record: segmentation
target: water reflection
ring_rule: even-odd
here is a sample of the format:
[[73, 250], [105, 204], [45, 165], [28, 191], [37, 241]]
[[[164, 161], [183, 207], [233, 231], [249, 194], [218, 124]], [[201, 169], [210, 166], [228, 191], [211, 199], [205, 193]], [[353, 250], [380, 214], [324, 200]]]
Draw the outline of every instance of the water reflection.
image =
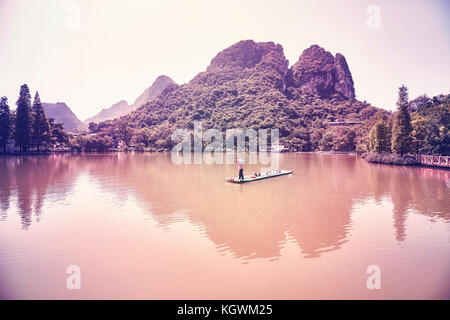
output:
[[74, 159], [67, 155], [55, 155], [51, 156], [8, 157], [0, 157], [0, 206], [2, 210], [2, 219], [6, 220], [6, 215], [11, 203], [15, 197], [23, 229], [27, 230], [31, 224], [33, 214], [36, 218], [36, 222], [40, 220], [42, 206], [45, 202], [46, 196], [51, 195], [55, 195], [57, 199], [62, 199], [67, 196], [74, 183], [74, 178], [80, 173], [70, 169], [72, 169]]
[[[412, 211], [449, 222], [450, 216], [449, 171], [425, 168], [371, 165], [353, 157], [345, 156], [285, 154], [281, 159], [281, 167], [296, 170], [293, 175], [246, 185], [231, 185], [224, 182], [224, 177], [235, 175], [235, 167], [230, 165], [173, 165], [168, 154], [108, 154], [104, 155], [59, 155], [32, 157], [0, 157], [0, 193], [1, 223], [7, 223], [7, 215], [15, 201], [23, 229], [28, 231], [33, 221], [39, 222], [45, 215], [44, 205], [65, 199], [73, 190], [79, 176], [85, 174], [104, 191], [115, 195], [119, 205], [133, 195], [146, 207], [147, 212], [163, 227], [184, 219], [200, 227], [201, 232], [215, 244], [218, 252], [228, 252], [239, 258], [265, 258], [276, 259], [288, 239], [296, 243], [302, 255], [308, 258], [313, 258], [342, 247], [348, 241], [352, 228], [352, 210], [356, 204], [372, 199], [379, 203], [390, 201], [393, 206], [393, 224], [396, 240], [400, 242], [406, 239], [408, 214]], [[253, 165], [246, 168], [248, 172], [256, 171], [259, 166]], [[90, 203], [90, 208], [95, 212], [96, 204]]]

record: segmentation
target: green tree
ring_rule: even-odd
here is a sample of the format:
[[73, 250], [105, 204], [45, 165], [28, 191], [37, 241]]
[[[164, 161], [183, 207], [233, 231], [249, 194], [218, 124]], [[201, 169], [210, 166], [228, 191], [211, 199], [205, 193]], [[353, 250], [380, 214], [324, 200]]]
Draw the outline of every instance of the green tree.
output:
[[330, 132], [326, 132], [322, 137], [322, 138], [319, 143], [319, 147], [321, 151], [328, 151], [332, 150], [334, 137], [333, 138], [333, 134]]
[[16, 145], [20, 147], [21, 151], [27, 151], [30, 145], [31, 141], [31, 99], [30, 92], [28, 86], [25, 84], [21, 86], [20, 91], [19, 97], [16, 103], [17, 107], [16, 119], [14, 136]]
[[5, 153], [6, 151], [6, 147], [8, 143], [9, 138], [11, 134], [11, 118], [10, 111], [6, 95], [0, 99], [0, 147], [3, 147]]
[[117, 123], [116, 133], [119, 139], [124, 142], [124, 143], [126, 147], [130, 146], [130, 144], [133, 134], [133, 130], [128, 124], [125, 120], [120, 120], [118, 124]]
[[356, 147], [356, 134], [354, 130], [350, 129], [346, 132], [345, 137], [345, 150], [342, 151], [355, 151]]
[[69, 143], [69, 136], [65, 131], [63, 128], [63, 124], [59, 122], [56, 122], [53, 118], [49, 118], [49, 122], [51, 135], [51, 141], [53, 144], [60, 145], [68, 145]]
[[394, 120], [393, 124], [391, 146], [392, 152], [398, 154], [402, 155], [412, 151], [412, 138], [411, 133], [413, 129], [411, 123], [411, 118], [408, 109], [408, 90], [406, 86], [402, 85], [399, 89], [399, 97], [397, 102], [398, 110], [394, 116]]
[[87, 139], [85, 146], [85, 151], [91, 152], [92, 151], [96, 151], [103, 152], [108, 150], [112, 148], [113, 146], [113, 141], [111, 137], [104, 135], [93, 135]]
[[88, 128], [90, 132], [90, 133], [94, 133], [98, 132], [99, 128], [98, 124], [94, 122], [90, 122], [88, 126]]
[[340, 129], [331, 133], [330, 134], [332, 138], [332, 145], [331, 150], [334, 151], [354, 151], [356, 147], [356, 135], [354, 130], [349, 128], [340, 128]]
[[372, 129], [370, 133], [370, 150], [377, 153], [386, 152], [390, 152], [389, 127], [385, 120], [379, 119], [376, 123]]
[[426, 144], [426, 140], [429, 134], [432, 129], [429, 120], [422, 116], [418, 114], [414, 114], [413, 118], [411, 123], [413, 128], [412, 135], [413, 148], [415, 153], [422, 153]]
[[50, 126], [46, 116], [42, 105], [40, 99], [38, 92], [36, 92], [34, 100], [32, 109], [33, 113], [32, 128], [32, 143], [36, 146], [38, 151], [40, 150], [40, 146], [48, 144], [50, 142], [51, 136]]
[[[413, 133], [414, 137], [419, 143], [419, 153], [446, 155], [450, 154], [450, 95], [441, 95], [432, 98], [425, 104], [419, 105], [418, 110], [414, 115], [412, 124], [414, 129]], [[415, 122], [419, 119], [419, 123]]]
[[133, 145], [143, 144], [145, 147], [149, 146], [150, 142], [150, 138], [151, 134], [150, 130], [147, 128], [143, 128], [135, 131], [132, 138], [131, 143]]

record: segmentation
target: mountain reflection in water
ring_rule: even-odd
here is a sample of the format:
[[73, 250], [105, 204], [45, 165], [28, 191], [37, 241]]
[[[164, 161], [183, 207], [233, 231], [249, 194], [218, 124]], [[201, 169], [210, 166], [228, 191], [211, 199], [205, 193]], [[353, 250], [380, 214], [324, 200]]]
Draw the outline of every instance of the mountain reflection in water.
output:
[[[106, 229], [109, 223], [108, 207], [119, 208], [128, 201], [132, 201], [163, 229], [186, 221], [213, 244], [218, 254], [229, 253], [243, 264], [258, 258], [274, 261], [282, 257], [282, 249], [290, 243], [296, 246], [297, 254], [305, 258], [317, 258], [339, 250], [349, 242], [355, 241], [352, 237], [359, 227], [371, 229], [370, 223], [355, 223], [355, 212], [369, 203], [378, 208], [384, 208], [381, 213], [374, 209], [362, 210], [359, 216], [364, 221], [390, 221], [390, 226], [383, 223], [383, 233], [390, 243], [403, 243], [408, 237], [408, 216], [419, 214], [431, 221], [443, 222], [449, 235], [450, 204], [449, 179], [450, 171], [420, 167], [403, 167], [369, 164], [353, 156], [341, 155], [281, 154], [281, 168], [295, 170], [292, 175], [241, 185], [226, 184], [224, 177], [236, 175], [236, 167], [232, 165], [174, 165], [169, 154], [116, 154], [60, 155], [0, 158], [0, 242], [4, 241], [1, 233], [2, 227], [10, 232], [28, 232], [39, 224], [46, 224], [46, 207], [62, 205], [69, 209], [78, 201], [85, 201], [78, 196], [84, 189], [78, 185], [83, 181], [88, 185], [97, 185], [102, 195], [111, 195], [113, 200], [98, 199], [84, 204], [87, 210], [69, 216], [82, 225], [89, 225], [91, 218], [100, 211]], [[15, 231], [10, 221], [13, 215], [19, 215], [22, 231], [14, 225]], [[246, 165], [246, 173], [258, 171], [259, 165]], [[132, 234], [134, 228], [124, 226], [122, 232]], [[135, 214], [124, 208], [124, 214], [131, 215]], [[142, 224], [147, 219], [141, 215]], [[71, 236], [65, 233], [62, 238]], [[101, 229], [94, 232], [102, 233]]]

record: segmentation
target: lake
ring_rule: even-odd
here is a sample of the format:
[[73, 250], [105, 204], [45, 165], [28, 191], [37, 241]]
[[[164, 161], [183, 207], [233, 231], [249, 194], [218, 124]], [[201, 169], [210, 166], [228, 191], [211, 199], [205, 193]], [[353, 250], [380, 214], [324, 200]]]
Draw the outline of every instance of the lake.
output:
[[[151, 154], [114, 153], [74, 155], [68, 154], [22, 157], [0, 157], [0, 299], [337, 299], [446, 299], [450, 298], [450, 171], [444, 169], [375, 165], [350, 155], [304, 154], [281, 154], [280, 168], [295, 170], [293, 174], [240, 185], [225, 183], [225, 177], [237, 175], [236, 165], [174, 165], [167, 153]], [[66, 283], [68, 278], [67, 267], [80, 266], [81, 289], [68, 290]], [[368, 266], [379, 267], [380, 289], [367, 289]], [[246, 174], [257, 171], [260, 165], [246, 165]]]

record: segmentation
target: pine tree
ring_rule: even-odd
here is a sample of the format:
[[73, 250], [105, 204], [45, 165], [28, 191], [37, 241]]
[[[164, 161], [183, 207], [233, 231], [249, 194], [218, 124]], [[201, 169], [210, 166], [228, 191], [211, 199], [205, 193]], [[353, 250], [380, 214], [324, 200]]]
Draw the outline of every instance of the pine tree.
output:
[[32, 143], [36, 146], [38, 151], [40, 150], [40, 146], [49, 143], [51, 137], [50, 126], [46, 116], [42, 105], [40, 99], [38, 92], [36, 92], [32, 109], [33, 113], [32, 130]]
[[6, 147], [8, 143], [9, 138], [11, 134], [11, 118], [10, 111], [6, 95], [0, 99], [0, 147], [3, 147], [5, 153], [6, 151]]
[[385, 152], [389, 152], [390, 150], [389, 131], [389, 127], [385, 120], [380, 119], [376, 123], [372, 129], [370, 133], [370, 150], [378, 153]]
[[412, 151], [412, 138], [411, 134], [412, 130], [411, 119], [410, 115], [408, 111], [408, 89], [403, 84], [399, 89], [399, 96], [397, 104], [398, 110], [395, 115], [393, 124], [392, 133], [392, 139], [391, 148], [393, 153], [400, 154], [402, 155]]
[[18, 99], [16, 103], [17, 107], [16, 121], [15, 128], [14, 136], [16, 145], [20, 147], [22, 151], [27, 151], [30, 145], [31, 141], [31, 98], [28, 86], [25, 84], [20, 87], [20, 94]]

